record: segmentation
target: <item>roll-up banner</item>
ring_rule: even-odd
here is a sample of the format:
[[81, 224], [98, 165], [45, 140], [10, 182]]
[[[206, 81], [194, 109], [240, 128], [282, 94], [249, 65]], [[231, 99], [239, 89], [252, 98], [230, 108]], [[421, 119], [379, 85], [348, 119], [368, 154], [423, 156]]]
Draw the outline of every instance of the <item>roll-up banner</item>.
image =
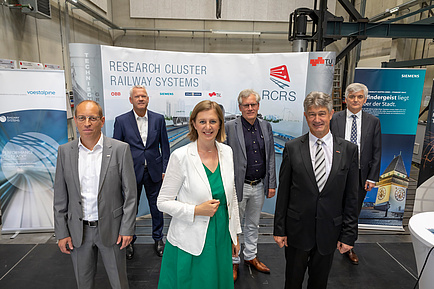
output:
[[0, 165], [0, 200], [3, 217], [3, 232], [37, 231], [46, 230], [50, 231], [54, 229], [53, 216], [53, 189], [58, 145], [68, 142], [67, 131], [66, 102], [64, 71], [20, 70], [0, 70]]
[[369, 90], [368, 100], [363, 107], [363, 110], [379, 118], [381, 123], [382, 137], [382, 154], [380, 174], [380, 180], [376, 183], [376, 187], [366, 194], [359, 220], [359, 227], [364, 228], [402, 230], [402, 221], [404, 212], [409, 181], [412, 158], [421, 100], [425, 76], [425, 69], [415, 69], [362, 68], [356, 69], [354, 81], [365, 84]]
[[[277, 172], [280, 167], [282, 153], [285, 142], [306, 132], [308, 128], [304, 125], [303, 110], [303, 101], [307, 93], [316, 90], [331, 94], [335, 56], [335, 52], [237, 54], [193, 53], [147, 50], [74, 43], [70, 45], [74, 93], [76, 105], [83, 99], [94, 99], [102, 105], [106, 119], [105, 132], [106, 136], [112, 136], [115, 117], [132, 109], [128, 99], [130, 88], [135, 85], [144, 85], [150, 97], [148, 108], [165, 116], [168, 128], [169, 140], [172, 150], [186, 143], [187, 125], [190, 113], [197, 103], [206, 99], [215, 101], [223, 107], [226, 121], [240, 116], [237, 99], [240, 90], [251, 88], [258, 92], [261, 96], [259, 116], [272, 124], [274, 136]], [[274, 213], [275, 198], [266, 201], [264, 211]]]

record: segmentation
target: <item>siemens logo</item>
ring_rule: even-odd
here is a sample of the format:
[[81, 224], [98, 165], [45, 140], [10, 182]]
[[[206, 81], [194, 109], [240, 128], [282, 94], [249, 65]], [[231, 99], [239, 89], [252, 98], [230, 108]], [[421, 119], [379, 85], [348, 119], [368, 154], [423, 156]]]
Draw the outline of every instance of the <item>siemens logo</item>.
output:
[[40, 91], [27, 91], [27, 94], [30, 95], [55, 95], [55, 91], [50, 91], [42, 90]]
[[402, 74], [402, 78], [419, 78], [419, 75], [417, 74]]

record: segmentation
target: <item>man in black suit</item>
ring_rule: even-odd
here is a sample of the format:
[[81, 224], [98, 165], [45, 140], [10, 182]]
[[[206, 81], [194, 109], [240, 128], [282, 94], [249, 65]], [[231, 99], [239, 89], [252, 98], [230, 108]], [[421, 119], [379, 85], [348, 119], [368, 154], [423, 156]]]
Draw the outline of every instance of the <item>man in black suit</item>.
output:
[[274, 224], [274, 238], [279, 247], [285, 247], [286, 266], [285, 283], [285, 288], [294, 288], [301, 289], [306, 269], [309, 274], [308, 289], [326, 288], [335, 248], [344, 253], [351, 249], [356, 238], [357, 230], [357, 160], [358, 156], [357, 146], [331, 134], [329, 125], [333, 114], [332, 101], [329, 95], [321, 92], [311, 92], [304, 101], [304, 114], [310, 130], [307, 134], [286, 143], [280, 172]]
[[[347, 105], [347, 109], [334, 114], [331, 123], [331, 130], [334, 135], [341, 137], [358, 145], [359, 155], [359, 174], [358, 197], [358, 213], [359, 215], [367, 192], [374, 188], [379, 179], [381, 159], [381, 128], [379, 119], [371, 114], [362, 111], [362, 107], [367, 100], [368, 89], [364, 84], [358, 83], [352, 83], [346, 88], [345, 97]], [[358, 257], [352, 248], [347, 254], [352, 264], [357, 265], [359, 261]]]

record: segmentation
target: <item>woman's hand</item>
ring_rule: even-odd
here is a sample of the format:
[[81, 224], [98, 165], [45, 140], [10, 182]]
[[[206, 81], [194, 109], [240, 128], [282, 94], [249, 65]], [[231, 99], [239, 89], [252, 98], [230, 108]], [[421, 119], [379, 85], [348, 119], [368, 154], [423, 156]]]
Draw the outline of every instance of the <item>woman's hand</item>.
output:
[[217, 210], [221, 201], [213, 199], [212, 200], [206, 201], [199, 205], [196, 205], [195, 207], [194, 216], [199, 215], [211, 217], [214, 215]]
[[234, 245], [232, 242], [232, 257], [238, 257], [238, 255], [240, 251], [240, 245], [239, 238], [237, 235], [237, 245]]

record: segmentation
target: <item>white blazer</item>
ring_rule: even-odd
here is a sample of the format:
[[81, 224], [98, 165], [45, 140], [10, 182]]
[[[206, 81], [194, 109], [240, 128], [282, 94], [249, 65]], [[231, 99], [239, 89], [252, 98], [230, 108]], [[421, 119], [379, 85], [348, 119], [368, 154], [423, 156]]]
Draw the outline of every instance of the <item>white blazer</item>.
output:
[[[173, 245], [193, 255], [197, 256], [201, 254], [205, 243], [206, 234], [210, 217], [204, 216], [194, 216], [194, 212], [195, 206], [212, 199], [212, 193], [206, 173], [197, 150], [197, 142], [193, 142], [176, 150], [171, 154], [161, 189], [157, 201], [157, 205], [159, 210], [172, 216], [167, 236], [167, 240]], [[229, 230], [233, 244], [237, 244], [237, 234], [241, 233], [238, 205], [234, 181], [233, 156], [231, 148], [223, 143], [216, 142], [221, 173], [224, 188], [226, 196], [229, 218]]]

